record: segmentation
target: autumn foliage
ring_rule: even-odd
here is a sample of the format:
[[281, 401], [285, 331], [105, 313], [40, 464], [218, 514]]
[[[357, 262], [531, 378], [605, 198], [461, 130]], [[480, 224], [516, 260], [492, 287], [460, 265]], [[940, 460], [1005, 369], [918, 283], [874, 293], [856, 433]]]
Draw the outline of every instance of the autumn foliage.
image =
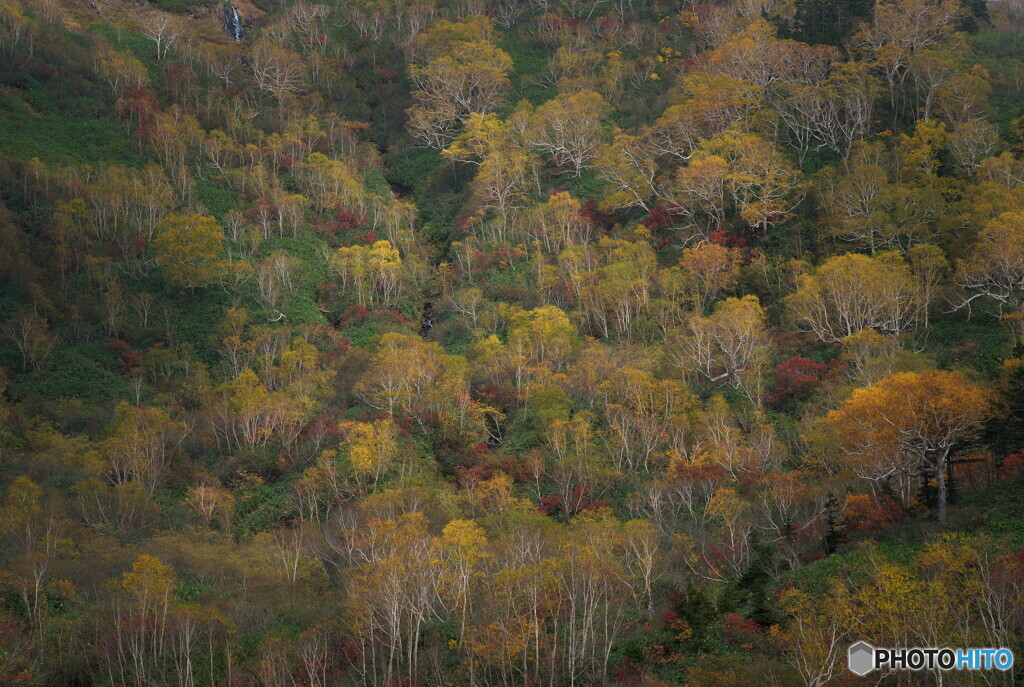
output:
[[[1024, 560], [1019, 502], [1024, 451], [1024, 11], [1012, 0], [723, 0], [711, 3], [611, 0], [98, 1], [0, 0], [0, 683], [75, 687], [439, 687], [443, 686], [826, 687], [855, 684], [844, 663], [847, 646], [1006, 646], [1024, 656]], [[880, 685], [1007, 685], [1019, 683], [1019, 672], [879, 673]]]

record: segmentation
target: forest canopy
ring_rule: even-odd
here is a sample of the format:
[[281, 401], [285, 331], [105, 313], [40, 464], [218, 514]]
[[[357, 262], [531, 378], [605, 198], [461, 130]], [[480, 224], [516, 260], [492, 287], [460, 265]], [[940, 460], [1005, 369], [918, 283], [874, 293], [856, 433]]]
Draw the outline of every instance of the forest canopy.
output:
[[[583, 685], [817, 687], [862, 684], [845, 666], [848, 645], [1006, 647], [1024, 657], [1024, 4], [1014, 0], [238, 0], [0, 0], [0, 683], [76, 687]], [[1016, 685], [1019, 670], [879, 674], [879, 685]]]

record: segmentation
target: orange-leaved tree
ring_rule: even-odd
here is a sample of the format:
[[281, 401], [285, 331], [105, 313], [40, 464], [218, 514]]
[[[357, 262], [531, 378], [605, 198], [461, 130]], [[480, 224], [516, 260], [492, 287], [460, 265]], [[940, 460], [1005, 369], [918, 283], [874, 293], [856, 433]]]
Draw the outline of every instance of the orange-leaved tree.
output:
[[968, 440], [989, 414], [988, 393], [957, 372], [934, 371], [893, 374], [868, 387], [856, 390], [841, 408], [828, 414], [824, 422], [835, 431], [836, 445], [864, 469], [857, 472], [878, 482], [900, 473], [907, 478], [918, 475], [935, 478], [937, 515], [940, 522], [946, 518], [947, 494], [946, 471], [950, 468], [953, 452]]

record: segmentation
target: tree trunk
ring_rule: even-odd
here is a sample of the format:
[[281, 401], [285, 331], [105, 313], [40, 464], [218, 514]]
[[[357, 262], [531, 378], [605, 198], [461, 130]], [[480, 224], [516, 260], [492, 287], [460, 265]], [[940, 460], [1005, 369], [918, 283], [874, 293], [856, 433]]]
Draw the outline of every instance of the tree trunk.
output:
[[945, 470], [949, 452], [949, 448], [940, 450], [935, 463], [936, 495], [937, 513], [937, 519], [939, 523], [945, 522], [947, 511], [947, 495]]

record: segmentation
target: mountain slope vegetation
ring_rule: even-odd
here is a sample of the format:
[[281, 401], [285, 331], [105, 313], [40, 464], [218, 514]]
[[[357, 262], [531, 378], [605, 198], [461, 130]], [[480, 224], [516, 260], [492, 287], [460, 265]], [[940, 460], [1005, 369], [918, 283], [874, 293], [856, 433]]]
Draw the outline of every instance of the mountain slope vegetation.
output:
[[[1024, 648], [1024, 49], [1021, 3], [966, 0], [320, 0], [0, 0], [0, 683], [77, 687], [575, 685], [822, 687], [861, 684], [844, 665], [849, 644]], [[1020, 671], [886, 674], [880, 685], [1015, 685]]]

